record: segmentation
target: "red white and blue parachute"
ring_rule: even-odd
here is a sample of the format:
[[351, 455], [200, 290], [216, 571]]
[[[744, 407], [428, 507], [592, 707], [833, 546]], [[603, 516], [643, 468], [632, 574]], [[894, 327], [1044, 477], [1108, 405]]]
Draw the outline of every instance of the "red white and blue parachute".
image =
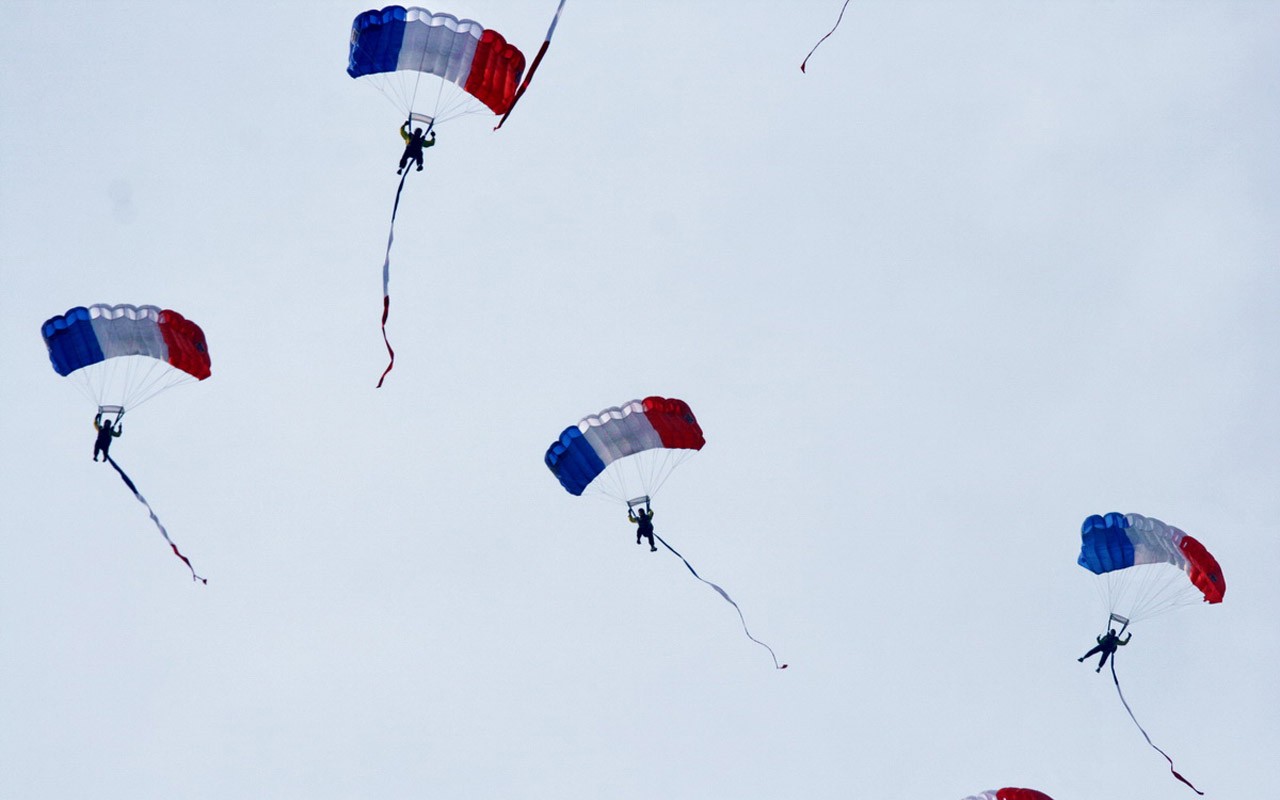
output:
[[[174, 385], [208, 379], [211, 374], [211, 363], [205, 336], [200, 327], [175, 311], [152, 306], [94, 304], [87, 307], [80, 306], [47, 320], [40, 329], [53, 367], [58, 374], [70, 378], [98, 405], [99, 415], [114, 413], [117, 423], [124, 413]], [[134, 481], [123, 470], [112, 455], [103, 456], [145, 509], [173, 552], [190, 570], [193, 580], [208, 582], [196, 573], [190, 560], [181, 552]]]
[[[560, 0], [545, 40], [524, 80], [525, 56], [501, 34], [475, 21], [418, 7], [393, 6], [363, 12], [354, 19], [349, 38], [348, 75], [375, 87], [397, 107], [406, 123], [423, 122], [429, 134], [437, 124], [457, 117], [487, 110], [501, 117], [495, 129], [501, 128], [529, 84], [548, 48], [566, 0]], [[409, 169], [405, 169], [399, 182], [392, 211], [382, 274], [383, 292], [382, 333], [390, 360], [378, 383], [379, 388], [394, 365], [394, 351], [388, 339], [390, 257], [396, 216]]]
[[703, 433], [690, 407], [682, 400], [654, 396], [606, 409], [595, 415], [588, 416], [564, 430], [546, 452], [545, 463], [566, 490], [573, 495], [581, 495], [590, 487], [616, 499], [628, 500], [640, 494], [651, 495], [657, 491], [672, 469], [705, 444]]
[[1077, 564], [1102, 577], [1101, 587], [1110, 612], [1121, 615], [1130, 621], [1154, 615], [1180, 605], [1222, 602], [1226, 586], [1219, 563], [1198, 540], [1182, 531], [1159, 520], [1141, 515], [1112, 512], [1105, 515], [1091, 515], [1082, 524], [1082, 544]]
[[1039, 791], [1032, 789], [1009, 787], [991, 790], [964, 798], [964, 800], [1053, 800], [1049, 796]]
[[98, 405], [110, 404], [131, 409], [164, 390], [183, 383], [204, 380], [211, 375], [211, 363], [204, 334], [199, 326], [175, 311], [152, 306], [94, 304], [88, 307], [76, 307], [46, 321], [41, 330], [53, 368], [59, 375], [72, 377]]
[[[566, 490], [577, 497], [591, 490], [633, 506], [649, 506], [649, 500], [661, 487], [672, 470], [705, 444], [704, 435], [689, 405], [682, 400], [652, 396], [605, 409], [598, 414], [585, 417], [575, 425], [566, 428], [547, 450], [543, 461]], [[710, 587], [735, 609], [747, 637], [768, 651], [776, 669], [786, 669], [769, 645], [752, 635], [740, 607], [722, 587], [702, 577], [686, 558], [655, 532], [653, 537], [683, 562], [693, 577]]]
[[[1187, 604], [1222, 603], [1226, 586], [1219, 563], [1198, 540], [1175, 527], [1139, 514], [1111, 512], [1105, 515], [1091, 515], [1082, 524], [1082, 544], [1077, 563], [1099, 576], [1100, 595], [1110, 614], [1109, 623], [1121, 622], [1121, 631], [1132, 622]], [[1149, 745], [1168, 761], [1171, 774], [1198, 794], [1204, 794], [1175, 769], [1173, 758], [1156, 744], [1138, 720], [1122, 691], [1113, 655], [1111, 662], [1111, 671], [1119, 699]]]
[[[406, 114], [415, 110], [422, 74], [436, 77], [441, 83], [428, 86], [423, 105], [434, 122], [479, 110], [468, 101], [474, 99], [498, 116], [506, 113], [513, 104], [525, 65], [525, 56], [501, 34], [476, 21], [417, 7], [388, 6], [382, 9], [363, 12], [354, 19], [351, 30], [348, 74], [354, 78], [368, 78]], [[466, 94], [443, 91], [448, 83]]]

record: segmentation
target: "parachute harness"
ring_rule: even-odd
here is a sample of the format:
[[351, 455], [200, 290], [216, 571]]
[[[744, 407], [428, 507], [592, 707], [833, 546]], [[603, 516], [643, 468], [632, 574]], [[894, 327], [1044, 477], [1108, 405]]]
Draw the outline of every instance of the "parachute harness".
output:
[[763, 647], [769, 652], [776, 669], [782, 670], [787, 668], [788, 664], [780, 664], [773, 650], [765, 643], [752, 636], [747, 626], [744, 615], [736, 602], [718, 585], [702, 578], [684, 556], [674, 549], [662, 538], [654, 532], [654, 538], [681, 560], [695, 578], [714, 589], [719, 595], [735, 608], [741, 621], [744, 632], [750, 640]]
[[1146, 740], [1149, 745], [1163, 756], [1169, 764], [1170, 770], [1174, 777], [1189, 787], [1199, 795], [1205, 795], [1173, 768], [1174, 764], [1169, 755], [1155, 744], [1136, 718], [1125, 698], [1121, 689], [1116, 672], [1116, 653], [1111, 653], [1111, 671], [1118, 695], [1127, 712]]
[[185, 563], [190, 571], [194, 580], [198, 580], [207, 585], [207, 580], [196, 573], [189, 559], [181, 553], [152, 509], [146, 499], [142, 496], [133, 482], [115, 461], [108, 454], [105, 459], [118, 473], [127, 487], [132, 491], [135, 496], [146, 508], [152, 520], [170, 546], [174, 554]]

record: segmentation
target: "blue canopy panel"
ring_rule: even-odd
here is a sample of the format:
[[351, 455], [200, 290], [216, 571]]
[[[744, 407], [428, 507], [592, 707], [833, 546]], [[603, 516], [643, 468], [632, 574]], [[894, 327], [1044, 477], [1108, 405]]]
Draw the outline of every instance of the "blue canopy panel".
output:
[[397, 7], [389, 7], [381, 11], [368, 11], [357, 16], [353, 24], [352, 39], [349, 57], [348, 75], [355, 77], [397, 70], [406, 24], [405, 9]]
[[1125, 515], [1117, 512], [1111, 512], [1104, 516], [1094, 515], [1087, 518], [1082, 525], [1082, 545], [1077, 564], [1096, 574], [1100, 574], [1135, 566], [1135, 545], [1128, 534], [1129, 522]]
[[46, 321], [42, 327], [42, 335], [47, 345], [52, 366], [59, 375], [66, 376], [83, 367], [103, 361], [105, 356], [91, 320], [90, 311], [83, 306], [70, 309], [66, 314]]
[[565, 429], [557, 441], [552, 444], [545, 455], [545, 463], [567, 491], [576, 496], [582, 495], [588, 485], [605, 469], [606, 465], [576, 424]]

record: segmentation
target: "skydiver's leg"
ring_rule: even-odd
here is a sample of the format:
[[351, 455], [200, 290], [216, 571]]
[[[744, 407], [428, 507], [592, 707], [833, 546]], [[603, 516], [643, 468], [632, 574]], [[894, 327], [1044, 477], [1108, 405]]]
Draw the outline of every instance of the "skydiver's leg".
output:
[[417, 171], [423, 171], [423, 153], [418, 153], [415, 157]]
[[1105, 665], [1109, 657], [1113, 651], [1109, 650], [1103, 650], [1101, 659], [1100, 659], [1098, 667], [1095, 671], [1099, 673]]
[[654, 543], [654, 534], [650, 532], [647, 536], [650, 547], [651, 552], [655, 552], [657, 549]]
[[410, 154], [406, 151], [402, 156], [399, 163], [399, 167], [396, 174], [401, 174], [406, 166], [410, 158]]
[[1087, 652], [1083, 656], [1078, 659], [1078, 662], [1082, 662], [1091, 656], [1102, 651], [1104, 649], [1102, 645], [1098, 644]]
[[98, 456], [101, 449], [101, 445], [95, 442], [93, 453], [93, 459], [95, 462], [98, 461]]

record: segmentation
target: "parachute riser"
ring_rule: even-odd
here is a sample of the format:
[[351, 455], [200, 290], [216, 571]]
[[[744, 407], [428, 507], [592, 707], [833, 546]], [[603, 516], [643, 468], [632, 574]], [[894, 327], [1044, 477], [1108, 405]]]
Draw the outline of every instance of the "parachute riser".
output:
[[1111, 623], [1117, 622], [1121, 623], [1121, 628], [1117, 631], [1117, 635], [1122, 635], [1125, 631], [1130, 621], [1127, 617], [1114, 613], [1110, 613], [1107, 626], [1109, 631], [1111, 627]]

